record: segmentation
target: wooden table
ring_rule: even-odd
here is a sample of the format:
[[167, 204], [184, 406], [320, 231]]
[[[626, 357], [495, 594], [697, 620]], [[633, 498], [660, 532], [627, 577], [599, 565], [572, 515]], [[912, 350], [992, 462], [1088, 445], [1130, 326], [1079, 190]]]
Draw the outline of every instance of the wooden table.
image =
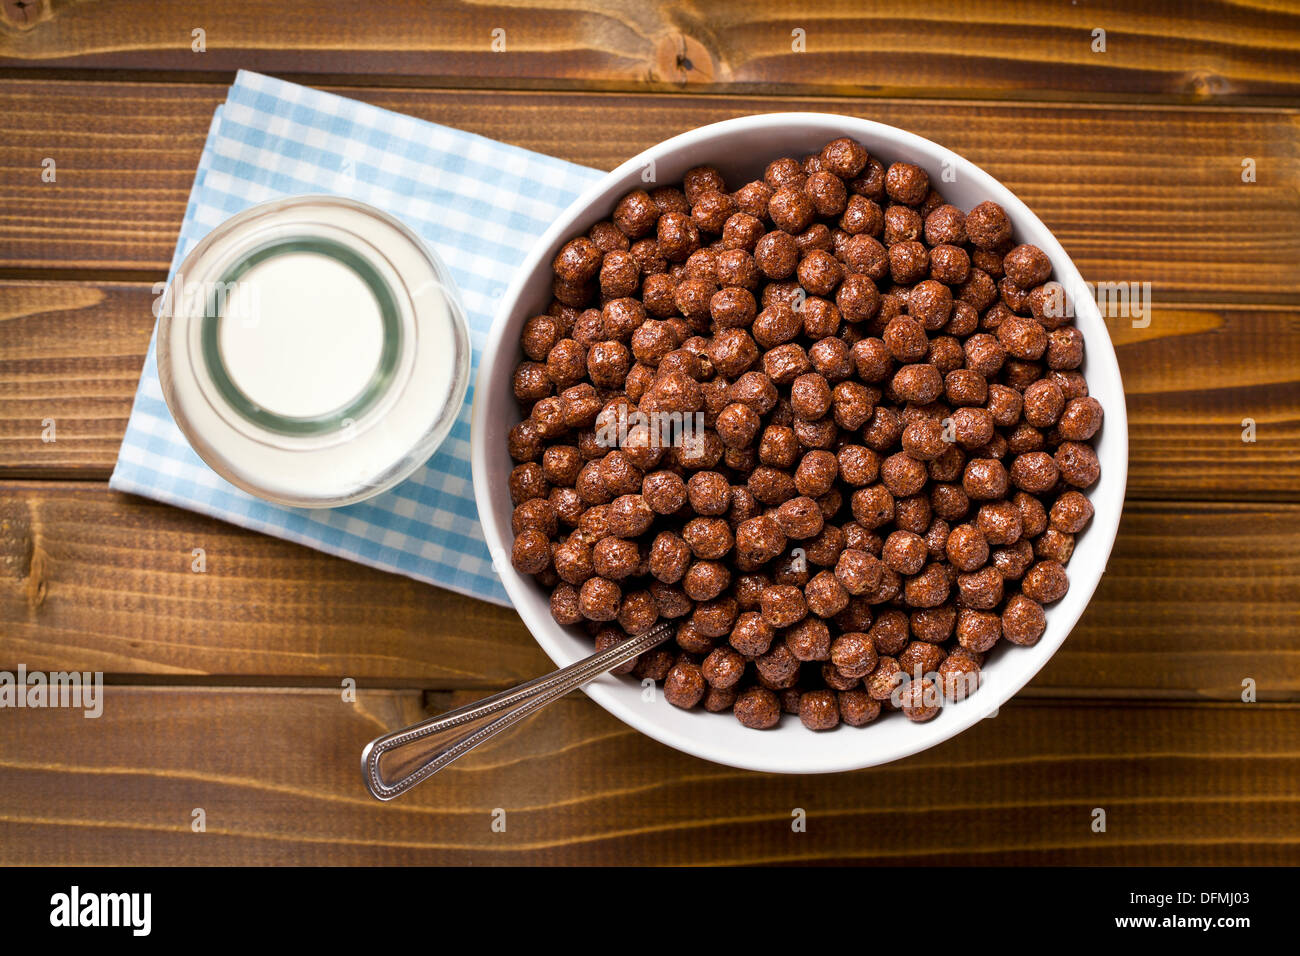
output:
[[[966, 0], [959, 23], [928, 2], [654, 3], [475, 6], [399, 0], [372, 9], [332, 0], [295, 4], [5, 1], [0, 30], [0, 669], [103, 670], [110, 685], [100, 720], [65, 710], [0, 711], [0, 863], [711, 863], [813, 861], [948, 863], [1300, 863], [1300, 249], [1300, 8], [1258, 3], [1079, 4]], [[358, 749], [375, 734], [545, 670], [549, 664], [512, 613], [106, 488], [153, 325], [153, 285], [164, 278], [210, 116], [239, 67], [267, 72], [604, 169], [674, 133], [732, 115], [793, 108], [838, 111], [903, 126], [953, 147], [1000, 178], [1044, 218], [1091, 281], [1150, 282], [1156, 306], [1148, 327], [1110, 322], [1128, 393], [1132, 451], [1128, 503], [1110, 569], [1081, 624], [1045, 670], [1000, 716], [929, 752], [885, 767], [830, 777], [764, 776], [703, 763], [638, 735], [578, 694], [472, 755], [393, 806], [374, 803], [359, 783]], [[206, 573], [191, 571], [193, 548], [205, 549]], [[792, 832], [794, 809], [807, 811], [807, 832]], [[342, 700], [346, 677], [359, 686], [356, 703]], [[1108, 814], [1104, 834], [1091, 827], [1097, 807]]]

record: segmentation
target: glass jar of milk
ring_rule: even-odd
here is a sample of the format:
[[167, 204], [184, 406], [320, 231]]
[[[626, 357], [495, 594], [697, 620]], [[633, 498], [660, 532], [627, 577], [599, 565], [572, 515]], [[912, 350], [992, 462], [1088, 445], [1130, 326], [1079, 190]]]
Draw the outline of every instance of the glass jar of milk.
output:
[[390, 488], [424, 463], [448, 434], [459, 413], [469, 380], [471, 350], [465, 318], [446, 268], [411, 229], [377, 208], [334, 196], [301, 196], [259, 204], [229, 219], [200, 241], [176, 271], [162, 299], [157, 339], [158, 369], [168, 407], [193, 448], [214, 471], [245, 491], [272, 502], [308, 508], [351, 504]]

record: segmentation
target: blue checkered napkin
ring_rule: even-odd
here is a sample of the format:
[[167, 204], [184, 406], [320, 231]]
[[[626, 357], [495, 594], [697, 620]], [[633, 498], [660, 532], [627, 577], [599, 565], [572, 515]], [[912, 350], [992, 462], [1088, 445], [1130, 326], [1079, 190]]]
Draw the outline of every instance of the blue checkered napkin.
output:
[[[441, 255], [459, 288], [470, 330], [474, 371], [499, 300], [515, 268], [541, 233], [601, 173], [547, 156], [254, 73], [241, 72], [213, 118], [189, 200], [172, 266], [173, 272], [196, 242], [223, 220], [260, 201], [297, 194], [328, 193], [350, 197], [385, 210], [409, 224]], [[176, 505], [366, 564], [501, 604], [509, 603], [486, 549], [473, 495], [469, 456], [471, 386], [457, 423], [437, 453], [409, 479], [382, 495], [348, 507], [323, 510], [296, 509], [269, 504], [240, 491], [210, 470], [189, 446], [164, 405], [152, 342], [110, 487]]]

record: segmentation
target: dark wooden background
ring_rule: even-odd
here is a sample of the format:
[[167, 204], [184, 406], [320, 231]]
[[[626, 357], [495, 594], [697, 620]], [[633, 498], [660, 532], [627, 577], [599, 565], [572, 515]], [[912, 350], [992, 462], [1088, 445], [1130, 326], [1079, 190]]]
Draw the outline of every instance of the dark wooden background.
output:
[[[1300, 863], [1300, 204], [1300, 7], [1267, 3], [847, 2], [460, 5], [407, 0], [368, 6], [337, 0], [298, 3], [5, 0], [0, 11], [0, 668], [104, 670], [111, 685], [102, 719], [62, 710], [0, 711], [0, 863], [708, 863], [822, 861], [946, 863]], [[830, 777], [765, 776], [706, 764], [637, 735], [578, 694], [476, 752], [393, 806], [374, 803], [359, 783], [358, 750], [373, 735], [549, 668], [513, 613], [106, 489], [151, 331], [152, 284], [164, 277], [211, 112], [238, 67], [267, 72], [604, 169], [674, 133], [732, 115], [786, 109], [838, 111], [900, 125], [945, 143], [996, 175], [1041, 214], [1091, 281], [1151, 281], [1156, 307], [1149, 328], [1111, 323], [1128, 395], [1132, 450], [1128, 504], [1110, 569], [1082, 622], [1046, 669], [1000, 716], [929, 752], [885, 767]], [[793, 808], [807, 810], [807, 833], [791, 832]], [[344, 677], [360, 685], [356, 704], [342, 702]], [[1257, 681], [1259, 701], [1241, 702], [1243, 679]], [[57, 183], [41, 182], [44, 158], [56, 159]], [[1242, 183], [1242, 159], [1255, 159], [1257, 182]], [[207, 573], [190, 571], [196, 547], [206, 549]], [[1090, 828], [1095, 807], [1107, 810], [1107, 832]], [[806, 53], [792, 53], [792, 30], [806, 31]], [[40, 441], [45, 418], [55, 419], [57, 442]], [[493, 29], [505, 29], [506, 52], [491, 52]], [[1257, 422], [1257, 442], [1242, 442], [1244, 418]], [[191, 51], [193, 29], [205, 30], [206, 53]], [[206, 811], [206, 832], [191, 831], [193, 809]], [[506, 833], [491, 829], [494, 809], [507, 811]], [[1106, 52], [1092, 51], [1094, 28], [1106, 30]]]

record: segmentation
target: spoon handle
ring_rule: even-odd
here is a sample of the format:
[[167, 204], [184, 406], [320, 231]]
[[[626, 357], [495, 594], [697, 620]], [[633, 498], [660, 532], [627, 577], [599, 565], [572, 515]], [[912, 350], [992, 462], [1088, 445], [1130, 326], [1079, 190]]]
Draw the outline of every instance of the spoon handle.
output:
[[371, 794], [379, 800], [391, 801], [477, 746], [574, 689], [667, 640], [676, 630], [670, 622], [663, 622], [644, 634], [632, 637], [556, 671], [462, 707], [379, 737], [367, 744], [362, 753], [362, 776]]

